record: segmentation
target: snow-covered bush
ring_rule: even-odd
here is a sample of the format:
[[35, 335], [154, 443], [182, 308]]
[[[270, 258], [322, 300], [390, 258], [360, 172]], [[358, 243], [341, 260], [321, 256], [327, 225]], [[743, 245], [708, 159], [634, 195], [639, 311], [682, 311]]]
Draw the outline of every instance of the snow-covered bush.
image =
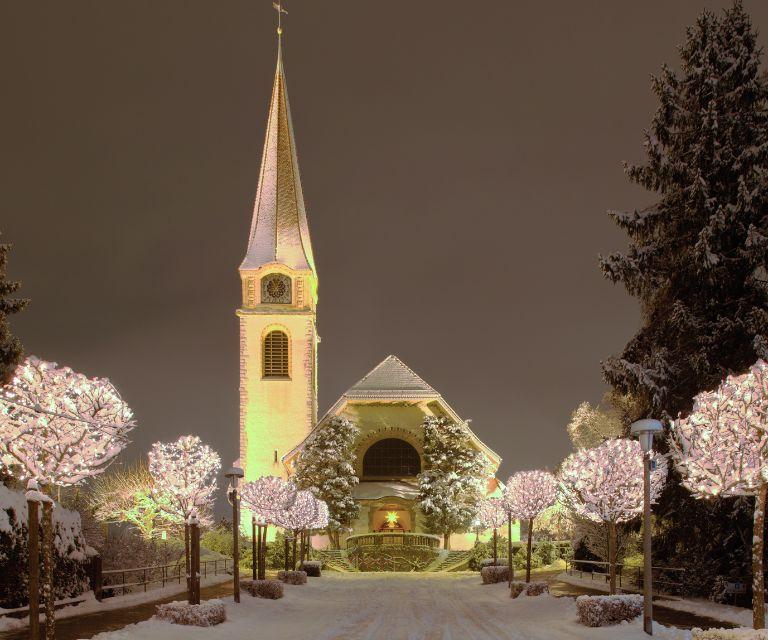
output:
[[519, 581], [513, 581], [511, 585], [511, 597], [516, 598], [521, 595], [532, 596], [538, 596], [549, 592], [548, 583], [543, 581], [539, 582], [532, 582], [528, 583]]
[[300, 564], [300, 570], [304, 571], [308, 577], [321, 577], [321, 567], [322, 565], [320, 561], [305, 561]]
[[579, 596], [576, 600], [577, 614], [580, 624], [591, 627], [600, 627], [632, 620], [642, 614], [643, 608], [643, 596], [634, 594], [629, 595]]
[[509, 566], [486, 566], [481, 569], [481, 576], [483, 584], [491, 584], [508, 581], [509, 577]]
[[[0, 608], [11, 608], [28, 605], [27, 584], [28, 553], [27, 502], [24, 494], [0, 485], [0, 577]], [[88, 547], [82, 533], [79, 513], [63, 509], [57, 505], [53, 512], [54, 536], [55, 543], [54, 594], [57, 599], [78, 596], [89, 588], [86, 569], [89, 558], [95, 552]]]
[[494, 562], [494, 558], [486, 558], [480, 561], [480, 567], [481, 569], [485, 567], [494, 566], [507, 566], [508, 562], [507, 558], [497, 558]]
[[192, 605], [186, 602], [179, 601], [157, 605], [156, 619], [166, 621], [175, 624], [204, 627], [208, 627], [220, 624], [226, 620], [226, 611], [224, 603], [219, 600], [210, 600], [200, 604]]
[[278, 579], [287, 584], [296, 585], [307, 584], [307, 573], [304, 571], [278, 571]]
[[703, 630], [695, 627], [692, 631], [692, 640], [768, 640], [768, 630], [756, 630], [747, 628], [731, 629], [714, 629]]
[[251, 596], [267, 599], [279, 599], [283, 597], [284, 593], [283, 583], [277, 580], [242, 580], [240, 584], [242, 588], [246, 590]]

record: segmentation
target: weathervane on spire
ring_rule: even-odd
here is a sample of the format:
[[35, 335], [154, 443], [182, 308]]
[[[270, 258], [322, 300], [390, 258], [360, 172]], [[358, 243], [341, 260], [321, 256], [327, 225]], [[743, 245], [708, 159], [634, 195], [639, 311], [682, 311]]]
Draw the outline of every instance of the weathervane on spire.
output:
[[282, 14], [288, 14], [288, 12], [284, 9], [282, 4], [282, 0], [278, 0], [272, 3], [273, 8], [277, 11], [278, 17], [278, 23], [277, 30], [278, 36], [282, 36]]

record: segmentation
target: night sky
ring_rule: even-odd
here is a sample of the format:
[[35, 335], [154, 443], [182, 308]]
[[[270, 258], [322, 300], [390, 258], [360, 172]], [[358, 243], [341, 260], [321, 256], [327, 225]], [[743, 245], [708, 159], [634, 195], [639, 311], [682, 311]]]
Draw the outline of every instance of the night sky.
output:
[[[565, 427], [576, 404], [603, 395], [599, 360], [621, 350], [640, 322], [635, 301], [600, 275], [596, 255], [625, 247], [625, 236], [607, 219], [606, 209], [645, 207], [655, 197], [626, 182], [620, 162], [642, 160], [642, 134], [656, 106], [648, 78], [666, 61], [676, 65], [677, 46], [703, 6], [720, 9], [729, 2], [675, 1], [515, 2], [287, 0], [285, 63], [309, 221], [319, 275], [320, 413], [387, 354], [396, 354], [440, 392], [485, 442], [504, 457], [500, 477], [522, 468], [556, 465], [570, 449]], [[139, 418], [126, 458], [143, 456], [152, 442], [194, 432], [219, 450], [226, 467], [237, 457], [239, 264], [245, 252], [276, 56], [275, 16], [270, 0], [57, 1], [0, 3], [0, 194], [2, 239], [14, 243], [9, 271], [33, 302], [12, 324], [28, 352], [113, 381]], [[756, 26], [768, 33], [768, 2], [746, 1]]]

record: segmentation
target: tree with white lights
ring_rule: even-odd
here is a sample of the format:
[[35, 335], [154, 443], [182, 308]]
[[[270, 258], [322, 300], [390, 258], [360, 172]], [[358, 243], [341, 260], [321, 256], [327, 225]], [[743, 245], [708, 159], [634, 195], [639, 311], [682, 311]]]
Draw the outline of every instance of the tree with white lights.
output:
[[506, 488], [508, 493], [511, 510], [517, 517], [528, 521], [528, 532], [526, 578], [526, 582], [530, 582], [532, 539], [534, 519], [546, 509], [554, 505], [557, 499], [557, 481], [550, 472], [539, 470], [523, 471], [514, 474], [508, 479]]
[[300, 488], [311, 490], [315, 496], [327, 503], [330, 512], [328, 533], [332, 546], [336, 549], [340, 548], [339, 532], [342, 527], [349, 527], [359, 514], [359, 506], [353, 495], [354, 488], [359, 482], [354, 469], [356, 455], [354, 446], [359, 435], [359, 429], [351, 422], [345, 418], [337, 416], [325, 423], [313, 434], [305, 445], [297, 462], [293, 479]]
[[311, 528], [320, 515], [320, 511], [319, 502], [309, 490], [301, 490], [296, 493], [295, 499], [291, 505], [276, 517], [276, 524], [293, 533], [293, 567], [296, 565], [297, 540], [299, 533], [306, 529]]
[[479, 506], [477, 518], [483, 528], [491, 528], [493, 531], [493, 556], [494, 564], [496, 564], [498, 559], [498, 552], [497, 548], [498, 540], [498, 528], [503, 526], [507, 521], [508, 514], [503, 501], [498, 498], [488, 498], [481, 501]]
[[[568, 456], [561, 465], [559, 476], [559, 499], [574, 515], [594, 522], [605, 523], [608, 528], [609, 552], [610, 594], [616, 593], [616, 524], [633, 520], [643, 512], [643, 452], [637, 440], [611, 439], [594, 448], [580, 450]], [[656, 501], [667, 477], [667, 464], [665, 458], [656, 453], [651, 457], [655, 467], [651, 474], [651, 502]]]
[[263, 518], [269, 523], [278, 523], [281, 515], [291, 507], [296, 498], [297, 489], [294, 484], [273, 476], [262, 476], [256, 480], [246, 482], [240, 487], [239, 492], [242, 501], [251, 512]]
[[669, 439], [670, 451], [677, 468], [682, 477], [682, 483], [697, 498], [704, 499], [722, 496], [754, 496], [752, 557], [753, 579], [753, 623], [755, 630], [765, 627], [765, 596], [763, 556], [766, 498], [768, 491], [768, 363], [759, 359], [746, 374], [727, 377], [716, 390], [698, 394], [695, 398], [693, 410], [687, 417], [673, 422]]
[[454, 423], [444, 418], [430, 417], [424, 421], [424, 470], [419, 475], [419, 506], [425, 515], [428, 530], [443, 535], [445, 549], [450, 549], [450, 535], [455, 532], [468, 530], [475, 519], [483, 493], [487, 468], [487, 461], [484, 455], [473, 446], [468, 428], [465, 423]]
[[167, 500], [168, 508], [167, 515], [175, 521], [184, 523], [185, 539], [185, 560], [186, 572], [189, 577], [189, 530], [188, 521], [191, 515], [197, 516], [199, 522], [210, 522], [210, 514], [213, 508], [214, 496], [217, 486], [217, 475], [221, 467], [220, 456], [197, 436], [186, 435], [179, 438], [173, 443], [154, 443], [148, 455], [150, 473], [154, 481], [154, 491], [159, 500]]
[[[128, 443], [127, 433], [135, 426], [133, 413], [110, 382], [104, 378], [89, 378], [68, 368], [30, 356], [17, 367], [10, 382], [0, 389], [0, 458], [11, 470], [20, 469], [21, 480], [28, 478], [33, 488], [38, 483], [60, 487], [75, 485], [102, 473]], [[46, 639], [55, 635], [53, 596], [53, 546], [52, 501], [34, 489], [28, 493], [28, 499], [43, 502], [43, 558], [46, 575], [42, 590], [43, 603], [46, 609]]]

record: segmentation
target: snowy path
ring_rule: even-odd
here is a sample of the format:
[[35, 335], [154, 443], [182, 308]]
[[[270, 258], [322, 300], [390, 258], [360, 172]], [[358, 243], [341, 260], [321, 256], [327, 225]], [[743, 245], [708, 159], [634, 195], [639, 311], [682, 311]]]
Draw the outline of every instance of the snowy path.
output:
[[[129, 626], [122, 630], [95, 636], [99, 640], [184, 640], [197, 638], [208, 640], [250, 640], [255, 637], [325, 640], [507, 640], [545, 640], [576, 639], [647, 640], [639, 622], [600, 629], [585, 628], [576, 623], [574, 599], [549, 597], [510, 599], [505, 584], [481, 586], [478, 574], [380, 574], [328, 574], [303, 586], [286, 586], [285, 598], [275, 601], [259, 600], [244, 594], [242, 604], [236, 605], [227, 599], [228, 622], [213, 628], [206, 629], [178, 626], [152, 620]], [[678, 640], [689, 639], [688, 632], [657, 628], [656, 637]]]

